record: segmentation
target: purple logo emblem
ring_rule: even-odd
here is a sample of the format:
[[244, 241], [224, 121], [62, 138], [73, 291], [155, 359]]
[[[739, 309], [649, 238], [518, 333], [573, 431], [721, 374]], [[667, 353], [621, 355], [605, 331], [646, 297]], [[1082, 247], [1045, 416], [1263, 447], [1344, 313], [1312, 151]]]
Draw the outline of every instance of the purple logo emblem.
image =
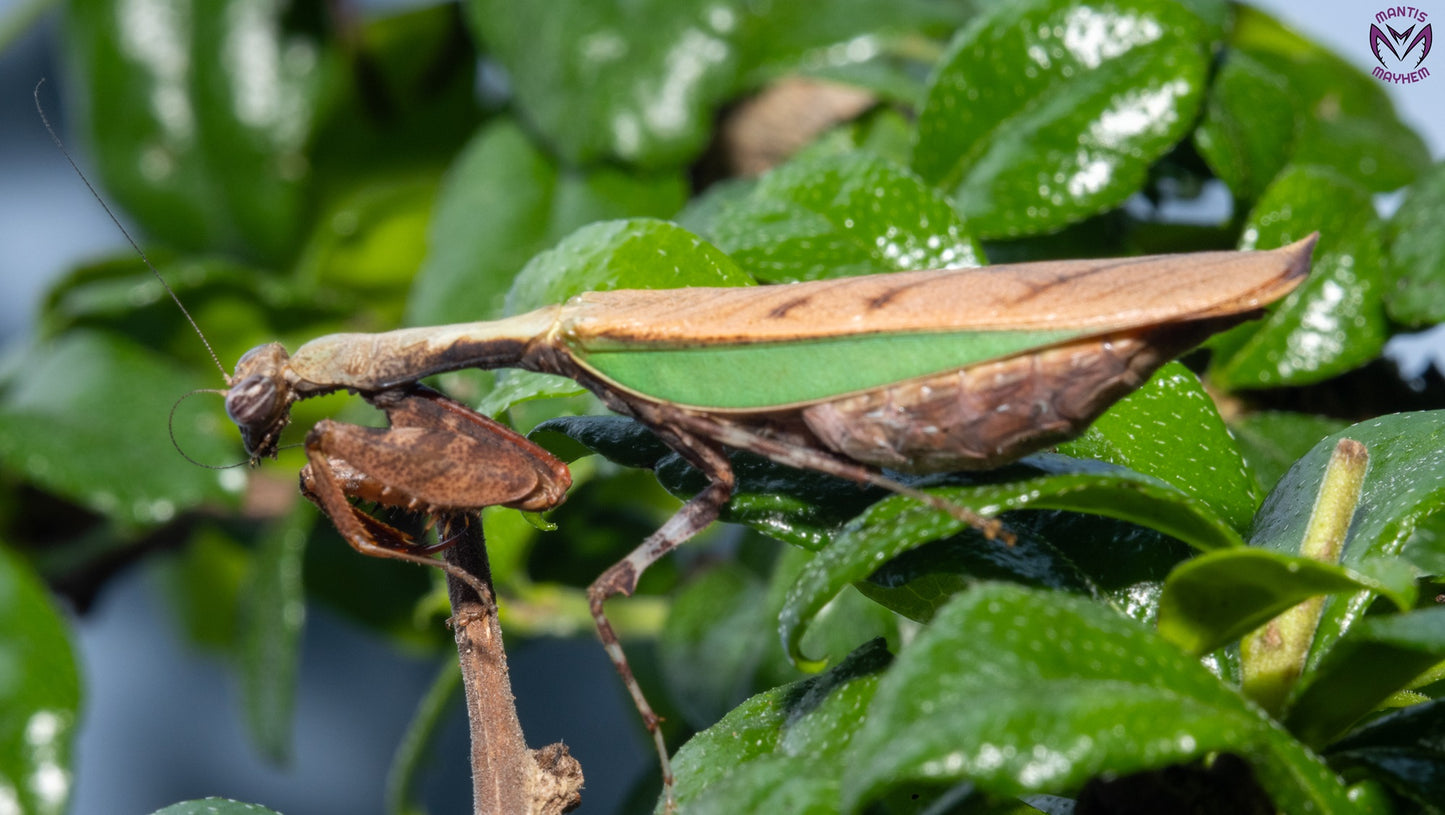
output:
[[1381, 65], [1372, 69], [1372, 73], [1376, 78], [1395, 84], [1412, 84], [1430, 76], [1430, 70], [1422, 64], [1431, 51], [1433, 37], [1431, 25], [1427, 22], [1427, 13], [1414, 7], [1396, 6], [1382, 10], [1376, 14], [1369, 30], [1370, 51]]

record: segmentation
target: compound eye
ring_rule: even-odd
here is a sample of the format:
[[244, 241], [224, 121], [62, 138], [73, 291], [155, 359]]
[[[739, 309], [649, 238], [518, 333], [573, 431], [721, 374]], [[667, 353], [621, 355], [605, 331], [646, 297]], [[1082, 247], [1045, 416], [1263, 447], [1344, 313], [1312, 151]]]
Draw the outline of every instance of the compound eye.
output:
[[277, 387], [273, 379], [259, 375], [251, 375], [230, 388], [226, 397], [226, 410], [231, 419], [241, 428], [255, 428], [269, 423], [277, 413], [278, 407]]

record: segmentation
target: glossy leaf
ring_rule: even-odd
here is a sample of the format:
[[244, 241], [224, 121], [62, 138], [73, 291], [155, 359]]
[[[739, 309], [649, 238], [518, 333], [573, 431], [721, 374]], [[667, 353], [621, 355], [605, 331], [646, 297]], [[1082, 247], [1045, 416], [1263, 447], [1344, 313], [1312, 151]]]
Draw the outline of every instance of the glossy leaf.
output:
[[[951, 4], [914, 1], [882, 4], [858, 0], [838, 0], [804, 5], [686, 0], [654, 0], [618, 5], [575, 0], [543, 6], [499, 0], [470, 0], [466, 7], [472, 28], [491, 56], [507, 70], [522, 115], [566, 161], [583, 164], [612, 159], [648, 168], [679, 166], [695, 158], [707, 144], [714, 111], [755, 71], [773, 74], [794, 70], [800, 62], [834, 67], [860, 62], [876, 54], [889, 34], [896, 36], [959, 19], [960, 11]], [[864, 47], [824, 49], [851, 42]]]
[[607, 166], [585, 171], [565, 168], [535, 145], [515, 120], [500, 120], [479, 131], [455, 161], [443, 186], [428, 236], [429, 251], [407, 302], [406, 321], [413, 325], [431, 325], [492, 319], [503, 316], [506, 293], [514, 277], [533, 256], [590, 222], [633, 216], [671, 216], [686, 198], [682, 177], [676, 173], [629, 173]]
[[261, 753], [276, 764], [283, 764], [290, 759], [297, 678], [300, 665], [301, 635], [306, 615], [302, 570], [309, 533], [318, 517], [309, 505], [299, 502], [293, 510], [265, 534], [254, 562], [242, 609], [241, 660], [243, 697], [249, 734]]
[[678, 802], [683, 812], [731, 812], [739, 800], [766, 803], [765, 811], [838, 812], [839, 757], [844, 754], [857, 727], [858, 712], [870, 703], [879, 675], [891, 658], [880, 642], [862, 647], [825, 674], [760, 694], [738, 706], [714, 726], [693, 737], [674, 757]]
[[1202, 120], [1194, 132], [1194, 143], [1212, 172], [1227, 184], [1237, 199], [1256, 200], [1274, 177], [1285, 165], [1295, 138], [1296, 120], [1287, 79], [1243, 51], [1228, 51], [1211, 85]]
[[538, 255], [520, 271], [506, 300], [507, 314], [519, 314], [544, 306], [566, 302], [568, 298], [586, 291], [621, 289], [661, 289], [694, 286], [736, 286], [753, 284], [752, 280], [718, 249], [679, 227], [664, 221], [637, 219], [596, 223], [578, 230], [554, 248]]
[[442, 661], [435, 677], [423, 697], [417, 704], [417, 709], [397, 749], [387, 777], [386, 802], [386, 815], [423, 815], [426, 811], [420, 800], [418, 786], [432, 746], [440, 731], [451, 722], [456, 710], [456, 703], [462, 696], [462, 676], [452, 655], [448, 654]]
[[948, 193], [979, 237], [992, 238], [1051, 232], [1120, 204], [1143, 185], [1148, 167], [1187, 132], [1202, 102], [1209, 56], [1208, 27], [1184, 5], [1160, 0], [1132, 0], [1103, 7], [1059, 0], [993, 5], [959, 34], [936, 69], [927, 99], [920, 113], [912, 163], [921, 177]]
[[[790, 664], [773, 634], [778, 613], [793, 577], [815, 554], [796, 548], [786, 548], [778, 557], [766, 582], [738, 564], [718, 564], [684, 586], [669, 610], [659, 643], [661, 664], [672, 697], [693, 726], [704, 727], [714, 723], [756, 689], [802, 678], [803, 674]], [[845, 592], [825, 609], [804, 646], [831, 653], [845, 654], [875, 638], [897, 639], [896, 617], [854, 592]]]
[[624, 5], [601, 4], [577, 0], [563, 4], [538, 5], [497, 0], [473, 0], [467, 4], [468, 19], [487, 51], [508, 70], [522, 113], [546, 136], [552, 148], [572, 163], [611, 158], [650, 167], [681, 165], [705, 146], [711, 111], [731, 88], [739, 66], [732, 38], [739, 22], [737, 10], [727, 5], [712, 7], [693, 2], [647, 2]]
[[1366, 617], [1351, 627], [1321, 660], [1316, 670], [1306, 677], [1294, 696], [1285, 724], [1304, 744], [1323, 746], [1375, 709], [1388, 697], [1407, 686], [1422, 673], [1445, 660], [1445, 608], [1435, 607], [1409, 613]]
[[1179, 566], [1167, 580], [1160, 602], [1158, 628], [1160, 635], [1189, 653], [1203, 654], [1223, 646], [1263, 624], [1286, 609], [1312, 596], [1368, 591], [1386, 594], [1402, 610], [1414, 603], [1414, 580], [1403, 586], [1386, 585], [1365, 575], [1315, 560], [1251, 548], [1207, 552]]
[[1441, 802], [1445, 800], [1445, 745], [1440, 737], [1445, 733], [1445, 701], [1434, 700], [1385, 715], [1368, 723], [1331, 745], [1326, 755], [1333, 765], [1364, 770], [1432, 815], [1445, 812]]
[[1246, 530], [1261, 496], [1252, 482], [1244, 458], [1214, 404], [1195, 375], [1177, 361], [1161, 368], [1150, 381], [1112, 406], [1077, 439], [1059, 446], [1060, 452], [1080, 458], [1091, 458], [1118, 465], [1165, 481], [1203, 502], [1240, 532]]
[[[180, 256], [163, 251], [150, 256], [162, 276], [201, 326], [223, 365], [232, 365], [247, 349], [285, 335], [287, 330], [314, 331], [336, 324], [345, 310], [311, 301], [312, 292], [260, 269], [217, 257]], [[42, 336], [81, 329], [102, 331], [125, 338], [189, 363], [194, 368], [197, 385], [216, 386], [223, 384], [215, 365], [190, 324], [166, 292], [160, 280], [131, 251], [75, 269], [50, 288], [42, 308]], [[228, 427], [224, 434], [230, 439], [234, 432]]]
[[[721, 251], [687, 231], [668, 222], [640, 218], [628, 220], [598, 222], [577, 230], [553, 248], [537, 255], [517, 274], [505, 299], [506, 314], [518, 314], [545, 306], [563, 303], [571, 297], [587, 291], [621, 289], [657, 289], [693, 286], [730, 286], [751, 285], [755, 282]], [[491, 412], [542, 396], [567, 392], [566, 386], [552, 376], [512, 370], [506, 374], [507, 403], [490, 399], [487, 406]]]
[[[927, 623], [953, 595], [984, 580], [1003, 581], [1089, 596], [1141, 622], [1152, 622], [1164, 579], [1175, 566], [1193, 554], [1189, 546], [1152, 529], [1100, 516], [1053, 510], [1010, 514], [1003, 519], [1008, 531], [1017, 538], [1012, 546], [1002, 546], [970, 531], [927, 544], [894, 557], [854, 587], [870, 599], [910, 619]], [[840, 653], [815, 651], [805, 640], [800, 649], [805, 653]]]
[[1429, 161], [1430, 152], [1420, 137], [1398, 119], [1384, 84], [1255, 8], [1239, 6], [1229, 40], [1234, 53], [1246, 56], [1268, 73], [1284, 80], [1296, 129], [1296, 135], [1290, 151], [1291, 163], [1323, 165], [1373, 191], [1389, 191], [1409, 183]]
[[418, 173], [399, 179], [357, 187], [335, 200], [322, 214], [304, 249], [295, 276], [305, 285], [346, 292], [367, 303], [380, 324], [390, 326], [399, 321], [407, 291], [427, 251], [425, 237], [438, 182], [434, 175]]
[[851, 744], [842, 788], [845, 811], [853, 811], [898, 786], [968, 781], [996, 795], [1073, 791], [1100, 772], [1118, 775], [1178, 763], [1221, 750], [1245, 756], [1280, 811], [1349, 811], [1344, 785], [1316, 758], [1275, 727], [1261, 713], [1192, 658], [1169, 645], [1137, 623], [1086, 600], [1003, 585], [986, 585], [955, 598], [901, 654], [880, 682], [865, 722]]
[[1445, 321], [1445, 238], [1438, 226], [1445, 214], [1445, 161], [1434, 165], [1409, 188], [1388, 226], [1390, 237], [1389, 275], [1385, 292], [1385, 304], [1391, 318], [1407, 326], [1424, 327]]
[[1235, 389], [1310, 384], [1358, 367], [1379, 355], [1387, 336], [1382, 304], [1383, 232], [1368, 190], [1324, 167], [1291, 165], [1276, 178], [1250, 214], [1240, 249], [1265, 249], [1285, 245], [1317, 231], [1321, 234], [1309, 278], [1258, 322], [1243, 325], [1215, 340], [1209, 376], [1220, 387]]
[[[1344, 567], [1367, 572], [1372, 560], [1397, 558], [1420, 523], [1445, 507], [1445, 417], [1437, 411], [1387, 416], [1361, 423], [1324, 439], [1290, 470], [1264, 503], [1256, 519], [1250, 545], [1288, 554], [1297, 553], [1328, 459], [1339, 439], [1350, 438], [1365, 444], [1370, 456], [1368, 473], [1340, 562]], [[1357, 624], [1376, 596], [1371, 590], [1327, 598], [1310, 651], [1303, 682], [1311, 681], [1310, 671], [1323, 667], [1321, 662], [1344, 634]]]
[[[90, 332], [72, 332], [50, 345], [37, 349], [28, 359], [24, 377], [10, 384], [0, 400], [0, 458], [6, 466], [47, 489], [126, 525], [149, 526], [171, 520], [176, 514], [196, 506], [234, 498], [245, 481], [236, 471], [221, 470], [199, 475], [196, 467], [174, 452], [164, 421], [176, 399], [198, 384], [177, 366], [128, 342]], [[179, 411], [175, 420], [176, 437], [188, 443], [187, 454], [200, 461], [229, 462], [237, 450], [220, 442], [215, 428], [206, 426], [221, 419], [212, 413]]]
[[767, 609], [762, 601], [765, 590], [762, 581], [741, 566], [721, 563], [690, 582], [674, 600], [659, 640], [659, 657], [671, 695], [689, 723], [700, 727], [713, 723], [745, 697], [762, 654], [755, 637], [764, 636], [769, 625]]
[[[1119, 467], [1051, 455], [1035, 455], [994, 474], [999, 483], [970, 487], [941, 488], [930, 491], [946, 500], [989, 514], [1015, 509], [1066, 509], [1128, 520], [1164, 531], [1203, 549], [1238, 546], [1241, 542], [1237, 533], [1202, 504], [1158, 480]], [[864, 579], [886, 561], [918, 546], [956, 534], [966, 527], [960, 520], [906, 497], [893, 496], [874, 505], [847, 525], [815, 560], [809, 563], [789, 594], [778, 629], [793, 658], [803, 658], [799, 648], [801, 636], [816, 611], [847, 584]]]
[[207, 798], [173, 804], [156, 811], [151, 815], [281, 815], [260, 805], [221, 798]]
[[863, 152], [794, 161], [763, 176], [746, 197], [735, 201], [711, 221], [709, 235], [717, 245], [756, 278], [768, 282], [795, 282], [887, 271], [974, 266], [982, 265], [982, 251], [944, 197], [906, 170]]
[[1248, 463], [1248, 469], [1262, 492], [1268, 493], [1294, 462], [1306, 453], [1322, 438], [1347, 426], [1348, 422], [1310, 414], [1262, 411], [1242, 416], [1229, 427]]
[[309, 33], [287, 30], [281, 5], [229, 0], [186, 7], [153, 6], [149, 15], [138, 18], [130, 5], [112, 0], [88, 0], [69, 5], [67, 19], [69, 56], [84, 87], [75, 105], [90, 143], [96, 146], [100, 179], [115, 198], [151, 232], [174, 244], [194, 249], [221, 247], [260, 258], [275, 258], [294, 247], [307, 221], [305, 186], [310, 165], [305, 151], [330, 68], [327, 48]]
[[7, 667], [0, 675], [0, 794], [17, 811], [39, 815], [64, 815], [74, 784], [72, 746], [79, 720], [81, 696], [80, 682], [68, 626], [51, 599], [43, 583], [27, 563], [8, 548], [0, 547], [0, 650], [0, 663]]
[[229, 535], [226, 530], [206, 523], [191, 539], [188, 546], [171, 556], [160, 559], [152, 566], [155, 578], [162, 582], [178, 621], [183, 627], [190, 643], [228, 655], [235, 653], [240, 630], [238, 615], [243, 587], [254, 561], [254, 552], [246, 543]]

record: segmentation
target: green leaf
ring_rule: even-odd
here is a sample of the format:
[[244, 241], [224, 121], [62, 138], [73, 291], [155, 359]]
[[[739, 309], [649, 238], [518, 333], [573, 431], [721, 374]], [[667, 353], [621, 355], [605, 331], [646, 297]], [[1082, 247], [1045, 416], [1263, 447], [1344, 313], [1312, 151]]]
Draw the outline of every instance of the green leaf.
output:
[[[1070, 459], [1055, 455], [1035, 455], [988, 475], [999, 482], [969, 487], [937, 488], [929, 491], [947, 501], [987, 514], [1022, 508], [1072, 510], [1121, 519], [1156, 528], [1204, 550], [1238, 546], [1243, 542], [1229, 525], [1196, 500], [1154, 478], [1103, 463]], [[848, 584], [865, 579], [887, 560], [925, 544], [957, 534], [966, 527], [962, 521], [902, 495], [880, 501], [849, 523], [804, 570], [790, 592], [779, 623], [779, 633], [793, 658], [803, 658], [800, 649], [801, 636], [817, 610]], [[1031, 557], [1032, 549], [1024, 549], [1019, 557]]]
[[363, 15], [350, 16], [340, 28], [317, 7], [292, 8], [302, 25], [318, 25], [340, 42], [347, 61], [343, 81], [332, 83], [311, 149], [315, 186], [327, 196], [419, 173], [432, 177], [441, 172], [475, 130], [490, 100], [478, 88], [478, 53], [465, 36], [460, 7], [454, 4], [410, 5], [368, 8]]
[[1386, 309], [1392, 319], [1405, 325], [1418, 328], [1445, 322], [1445, 236], [1437, 226], [1445, 215], [1445, 161], [1434, 165], [1410, 186], [1388, 226], [1390, 241], [1389, 275], [1385, 292]]
[[740, 65], [733, 42], [741, 11], [730, 4], [652, 0], [621, 5], [575, 0], [539, 4], [486, 0], [469, 0], [465, 7], [470, 25], [487, 52], [507, 70], [521, 113], [569, 163], [587, 163], [610, 157], [648, 167], [679, 166], [705, 147], [712, 112], [732, 86]]
[[428, 237], [429, 251], [408, 299], [406, 318], [411, 325], [431, 325], [492, 319], [503, 316], [506, 293], [519, 270], [534, 256], [578, 228], [595, 221], [634, 216], [669, 216], [685, 201], [684, 181], [678, 173], [645, 174], [606, 166], [588, 170], [565, 169], [533, 143], [515, 121], [506, 118], [481, 129], [457, 157], [443, 186]]
[[1236, 753], [1251, 761], [1258, 779], [1282, 812], [1350, 812], [1344, 785], [1320, 762], [1201, 665], [1133, 621], [1083, 599], [1003, 585], [985, 585], [956, 597], [900, 655], [880, 682], [866, 719], [850, 747], [842, 792], [845, 811], [855, 811], [894, 788], [967, 781], [997, 796], [1043, 792], [1068, 794], [1099, 774], [1119, 775], [1189, 761], [1216, 751]]
[[131, 5], [111, 0], [88, 0], [67, 7], [67, 46], [80, 91], [72, 100], [85, 141], [95, 146], [99, 177], [114, 199], [151, 232], [178, 246], [199, 249], [223, 248], [251, 257], [277, 259], [295, 246], [309, 220], [305, 190], [310, 165], [306, 152], [333, 57], [326, 45], [310, 34], [287, 29], [283, 6], [232, 0], [163, 8], [139, 22]]
[[[506, 314], [518, 314], [544, 306], [561, 303], [578, 294], [592, 290], [677, 288], [691, 286], [732, 286], [751, 285], [755, 282], [722, 252], [686, 230], [668, 222], [641, 218], [595, 223], [577, 230], [551, 249], [537, 255], [518, 273], [506, 298]], [[566, 386], [550, 376], [522, 371], [510, 371], [505, 378], [508, 395], [487, 399], [487, 408], [491, 413], [543, 395], [555, 395], [566, 391]]]
[[869, 88], [896, 87], [893, 82], [871, 83], [866, 78], [879, 76], [882, 61], [904, 62], [896, 71], [914, 76], [893, 81], [912, 86], [917, 83], [919, 53], [934, 57], [934, 43], [919, 40], [946, 38], [975, 13], [968, 5], [939, 0], [900, 0], [883, 4], [870, 0], [821, 0], [809, 3], [738, 3], [743, 23], [735, 39], [743, 68], [751, 74], [772, 76], [799, 72]]
[[[766, 582], [738, 563], [717, 564], [687, 583], [672, 603], [659, 642], [659, 660], [670, 694], [689, 722], [699, 728], [711, 725], [750, 694], [758, 690], [803, 678], [803, 673], [789, 661], [773, 634], [777, 614], [796, 575], [815, 555], [803, 549], [787, 546], [775, 559]], [[855, 592], [844, 592], [824, 609], [803, 644], [810, 651], [845, 654], [876, 638], [898, 639], [897, 617]], [[757, 542], [771, 551], [777, 545], [759, 537]]]
[[1246, 530], [1262, 495], [1257, 491], [1239, 448], [1197, 376], [1176, 361], [1161, 368], [1150, 381], [1112, 406], [1079, 438], [1058, 447], [1063, 454], [1108, 462], [1163, 480], [1205, 504], [1237, 530]]
[[1421, 811], [1436, 815], [1445, 811], [1441, 804], [1445, 799], [1445, 744], [1440, 739], [1445, 730], [1445, 700], [1434, 700], [1388, 714], [1370, 722], [1330, 746], [1327, 755], [1332, 765], [1364, 771], [1421, 807]]
[[[1398, 558], [1418, 526], [1445, 507], [1445, 412], [1424, 412], [1386, 416], [1355, 425], [1321, 441], [1287, 473], [1264, 503], [1256, 518], [1250, 545], [1288, 554], [1297, 554], [1329, 458], [1340, 438], [1351, 438], [1365, 445], [1370, 455], [1369, 468], [1348, 539], [1344, 544], [1340, 565], [1361, 572], [1372, 573], [1372, 561]], [[1309, 653], [1302, 685], [1321, 680], [1313, 675], [1326, 667], [1322, 662], [1344, 634], [1361, 621], [1377, 594], [1372, 590], [1327, 598]], [[1440, 544], [1425, 542], [1425, 561]]]
[[81, 694], [79, 677], [68, 627], [36, 573], [9, 548], [0, 546], [0, 649], [0, 747], [0, 789], [14, 811], [42, 815], [64, 815], [75, 779], [71, 751], [79, 716]]
[[1273, 411], [1263, 411], [1245, 415], [1229, 426], [1248, 463], [1248, 469], [1262, 493], [1268, 493], [1294, 462], [1310, 450], [1321, 438], [1343, 429], [1348, 423], [1342, 420], [1308, 414]]
[[747, 286], [754, 282], [725, 254], [694, 235], [668, 222], [640, 218], [598, 223], [579, 229], [553, 248], [536, 256], [518, 275], [506, 299], [507, 314], [518, 314], [547, 305], [565, 302], [568, 298], [587, 291], [621, 289], [662, 289], [695, 286]]
[[[868, 0], [831, 0], [808, 4], [744, 2], [740, 0], [649, 0], [622, 4], [567, 0], [540, 5], [493, 0], [471, 0], [465, 5], [469, 24], [490, 55], [506, 69], [521, 114], [564, 160], [577, 165], [612, 159], [648, 168], [681, 166], [696, 157], [709, 142], [715, 111], [755, 73], [774, 75], [810, 66], [842, 66], [865, 61], [903, 35], [958, 20], [964, 12], [952, 4], [928, 2], [875, 3]], [[832, 44], [860, 43], [866, 47], [824, 49]]]
[[1311, 559], [1251, 548], [1208, 552], [1180, 565], [1165, 583], [1158, 614], [1159, 634], [1189, 653], [1204, 654], [1237, 639], [1297, 603], [1316, 595], [1371, 591], [1387, 595], [1400, 609], [1408, 608], [1414, 602], [1414, 580], [1403, 586], [1392, 586], [1347, 569]]
[[[866, 708], [877, 685], [878, 675], [891, 658], [880, 641], [860, 648], [825, 674], [763, 693], [743, 703], [710, 728], [696, 735], [678, 751], [672, 762], [677, 777], [676, 796], [682, 812], [774, 811], [779, 812], [838, 812], [839, 757], [844, 754], [858, 725], [858, 712]], [[739, 801], [755, 802], [764, 808], [739, 805]]]
[[130, 250], [119, 255], [75, 268], [51, 287], [41, 308], [42, 336], [52, 336], [78, 329], [90, 329], [118, 335], [191, 364], [207, 385], [223, 384], [213, 361], [188, 320], [165, 291], [168, 284], [205, 332], [207, 340], [225, 365], [262, 342], [274, 341], [286, 331], [313, 331], [352, 313], [350, 302], [345, 309], [313, 302], [314, 292], [256, 267], [240, 264], [222, 257], [200, 256], [175, 257], [164, 251], [151, 256], [165, 284]]
[[319, 517], [309, 502], [298, 502], [285, 519], [272, 525], [263, 538], [243, 600], [241, 638], [242, 693], [249, 733], [261, 754], [278, 765], [291, 759], [296, 686], [300, 660], [301, 635], [306, 616], [302, 569], [309, 533]]
[[1128, 0], [1103, 7], [1058, 0], [993, 5], [962, 31], [936, 69], [919, 121], [913, 160], [918, 175], [948, 193], [979, 237], [992, 238], [1051, 232], [1120, 204], [1143, 186], [1149, 166], [1187, 133], [1202, 102], [1209, 57], [1209, 33], [1204, 23], [1183, 5], [1162, 0]]
[[416, 786], [434, 740], [442, 729], [451, 722], [457, 713], [457, 702], [462, 696], [462, 677], [455, 658], [449, 654], [442, 659], [436, 676], [422, 699], [398, 746], [388, 773], [386, 792], [386, 815], [425, 815], [426, 811]]
[[1282, 170], [1249, 215], [1240, 249], [1272, 249], [1320, 232], [1309, 279], [1273, 307], [1262, 321], [1242, 325], [1214, 340], [1209, 379], [1222, 388], [1237, 389], [1312, 384], [1355, 368], [1378, 356], [1387, 337], [1382, 303], [1383, 227], [1375, 212], [1369, 191], [1326, 167], [1294, 165]]
[[245, 803], [229, 799], [215, 797], [176, 803], [156, 811], [151, 815], [281, 815], [272, 810], [256, 804]]
[[1294, 696], [1285, 724], [1302, 742], [1321, 747], [1379, 706], [1384, 700], [1445, 659], [1445, 608], [1435, 607], [1409, 613], [1365, 617], [1351, 627], [1323, 658], [1317, 669], [1305, 677]]
[[1194, 134], [1194, 144], [1212, 172], [1227, 184], [1236, 198], [1249, 201], [1256, 200], [1286, 162], [1296, 133], [1296, 120], [1287, 79], [1244, 52], [1232, 50], [1226, 53], [1212, 83], [1202, 119]]
[[[175, 452], [167, 432], [166, 419], [176, 399], [198, 384], [186, 372], [127, 341], [91, 332], [75, 331], [30, 353], [25, 364], [25, 376], [11, 385], [0, 398], [0, 459], [6, 467], [50, 491], [128, 526], [152, 526], [204, 503], [234, 499], [244, 485], [244, 474], [234, 470], [202, 471]], [[220, 417], [211, 412], [177, 411], [174, 432], [188, 455], [199, 462], [226, 463], [235, 460], [239, 447], [221, 441]]]
[[738, 564], [719, 564], [693, 580], [674, 599], [659, 639], [659, 659], [671, 696], [690, 724], [700, 727], [713, 723], [745, 697], [762, 656], [756, 636], [765, 635], [769, 625], [768, 609], [763, 603], [765, 584]]
[[[1269, 74], [1283, 79], [1287, 86], [1287, 103], [1297, 128], [1290, 158], [1291, 163], [1324, 165], [1372, 191], [1389, 191], [1409, 183], [1430, 160], [1430, 153], [1420, 136], [1399, 120], [1383, 84], [1341, 58], [1280, 24], [1266, 14], [1248, 6], [1238, 6], [1230, 39], [1233, 53], [1245, 55]], [[1264, 113], [1263, 108], [1253, 111], [1256, 119], [1262, 114], [1272, 121], [1280, 114]]]
[[152, 564], [155, 572], [162, 582], [173, 606], [175, 622], [183, 627], [192, 643], [228, 654], [234, 652], [240, 631], [238, 610], [242, 603], [244, 583], [254, 564], [254, 550], [215, 525], [206, 523], [192, 535], [186, 546], [172, 555], [155, 560]]
[[390, 326], [399, 321], [407, 291], [427, 251], [425, 236], [437, 190], [437, 179], [432, 174], [412, 174], [403, 178], [357, 186], [331, 203], [308, 238], [295, 274], [300, 283], [345, 292], [368, 304], [383, 325]]
[[754, 277], [767, 282], [793, 282], [899, 270], [976, 266], [982, 264], [982, 251], [944, 197], [903, 168], [864, 152], [793, 161], [764, 175], [746, 198], [734, 201], [712, 220], [709, 237]]

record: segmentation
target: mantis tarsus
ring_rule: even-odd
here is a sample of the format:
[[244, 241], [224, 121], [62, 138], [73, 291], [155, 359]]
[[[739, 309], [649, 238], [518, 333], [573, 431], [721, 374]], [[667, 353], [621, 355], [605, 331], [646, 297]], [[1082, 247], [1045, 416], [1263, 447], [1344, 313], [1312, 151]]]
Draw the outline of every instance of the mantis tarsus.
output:
[[889, 479], [881, 469], [921, 472], [992, 468], [1078, 434], [1112, 403], [1144, 382], [1157, 367], [1222, 329], [1249, 319], [1296, 287], [1307, 273], [1314, 237], [1271, 252], [1223, 252], [914, 272], [758, 288], [594, 292], [560, 305], [497, 321], [320, 337], [290, 355], [277, 343], [244, 354], [228, 382], [226, 405], [253, 459], [274, 455], [293, 402], [345, 388], [386, 412], [390, 428], [363, 428], [323, 420], [308, 433], [302, 491], [328, 514], [350, 544], [362, 553], [441, 565], [426, 556], [446, 545], [421, 546], [351, 504], [350, 497], [451, 518], [494, 504], [538, 511], [560, 504], [571, 481], [565, 465], [517, 433], [417, 383], [426, 376], [466, 368], [518, 368], [568, 376], [596, 394], [608, 408], [642, 422], [708, 478], [707, 485], [658, 530], [591, 584], [587, 595], [600, 636], [655, 741], [670, 809], [673, 778], [657, 718], [643, 695], [602, 606], [611, 596], [632, 594], [645, 568], [714, 521], [733, 490], [734, 478], [723, 448], [746, 450], [782, 464], [880, 486], [933, 503], [995, 534], [998, 525]]

